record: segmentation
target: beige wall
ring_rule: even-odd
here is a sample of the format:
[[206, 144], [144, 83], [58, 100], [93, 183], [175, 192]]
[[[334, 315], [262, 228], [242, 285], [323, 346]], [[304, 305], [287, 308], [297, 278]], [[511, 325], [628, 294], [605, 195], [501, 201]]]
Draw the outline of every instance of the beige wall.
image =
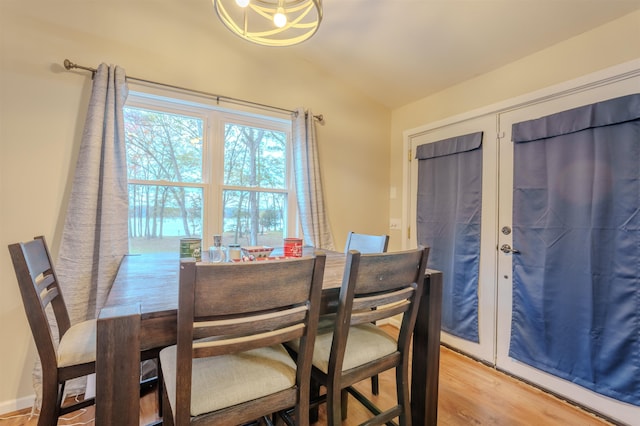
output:
[[[403, 132], [412, 129], [453, 116], [484, 107], [595, 72], [619, 64], [640, 58], [640, 10], [617, 20], [565, 41], [496, 70], [467, 81], [433, 95], [392, 111], [391, 134], [391, 175], [390, 186], [402, 187], [403, 167], [406, 157], [403, 147]], [[399, 196], [391, 201], [390, 217], [402, 218], [403, 199]], [[399, 249], [402, 243], [399, 231], [391, 231], [390, 249]]]
[[352, 228], [365, 232], [384, 233], [388, 225], [389, 139], [390, 111], [292, 56], [288, 49], [271, 49], [251, 45], [233, 36], [221, 27], [208, 1], [186, 3], [166, 0], [149, 2], [37, 1], [3, 0], [0, 4], [0, 248], [0, 299], [0, 341], [4, 346], [0, 352], [0, 414], [31, 404], [31, 370], [36, 354], [24, 313], [7, 249], [7, 244], [45, 234], [56, 256], [81, 135], [90, 88], [89, 73], [64, 71], [61, 64], [67, 58], [82, 65], [94, 67], [103, 62], [121, 65], [133, 76], [288, 108], [304, 106], [324, 115], [327, 124], [318, 128], [321, 162], [330, 219], [338, 249], [344, 245], [347, 232]]

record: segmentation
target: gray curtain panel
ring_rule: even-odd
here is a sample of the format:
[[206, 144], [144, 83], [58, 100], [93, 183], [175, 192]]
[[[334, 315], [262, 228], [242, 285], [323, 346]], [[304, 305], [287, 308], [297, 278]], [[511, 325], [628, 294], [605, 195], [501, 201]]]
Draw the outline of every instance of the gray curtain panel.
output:
[[430, 247], [429, 268], [443, 271], [442, 329], [451, 334], [473, 342], [479, 342], [478, 321], [478, 285], [480, 250], [480, 237], [482, 186], [482, 132], [470, 134], [421, 145], [417, 148], [416, 157], [419, 162], [417, 204], [417, 243]]
[[119, 67], [111, 67], [101, 63], [94, 76], [92, 92], [69, 202], [56, 269], [64, 292], [72, 323], [95, 317], [103, 305], [122, 258], [128, 251], [128, 204], [127, 171], [123, 114], [123, 107], [128, 93], [124, 70]]
[[328, 218], [325, 209], [322, 182], [320, 170], [315, 123], [315, 119], [311, 111], [305, 111], [301, 108], [297, 108], [293, 118], [293, 151], [295, 180], [299, 213], [304, 237], [305, 245], [331, 250], [335, 249]]
[[513, 125], [514, 164], [513, 245], [521, 253], [513, 256], [513, 308], [510, 356], [518, 360], [607, 396], [640, 406], [640, 94], [633, 94]]

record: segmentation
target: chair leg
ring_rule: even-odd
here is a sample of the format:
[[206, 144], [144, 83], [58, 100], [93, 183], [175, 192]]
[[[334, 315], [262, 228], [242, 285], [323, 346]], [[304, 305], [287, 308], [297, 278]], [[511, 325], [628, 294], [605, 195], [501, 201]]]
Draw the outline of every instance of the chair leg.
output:
[[161, 395], [162, 401], [162, 426], [174, 426], [174, 421], [170, 403], [168, 397], [166, 390], [166, 386], [163, 382]]
[[[312, 377], [310, 384], [310, 400], [313, 401], [318, 399], [320, 395], [320, 390], [321, 386], [319, 382]], [[310, 407], [309, 414], [309, 424], [317, 423], [319, 418], [319, 412], [318, 405], [314, 405]]]
[[342, 416], [344, 412], [342, 406], [342, 402], [343, 396], [342, 389], [334, 387], [331, 390], [330, 386], [327, 386], [327, 416], [328, 426], [338, 426], [342, 424]]
[[377, 396], [378, 394], [379, 396], [379, 382], [378, 375], [376, 375], [371, 377], [371, 384], [372, 394]]
[[411, 425], [411, 407], [408, 380], [403, 380], [408, 377], [408, 371], [406, 366], [396, 367], [396, 388], [398, 404], [402, 407], [402, 412], [399, 417], [399, 422], [401, 426], [407, 425]]
[[347, 389], [343, 389], [342, 388], [340, 397], [341, 403], [341, 417], [342, 421], [346, 420], [348, 413], [348, 393]]
[[60, 388], [57, 382], [51, 382], [47, 383], [47, 381], [43, 376], [42, 389], [42, 397], [41, 406], [38, 419], [38, 426], [53, 426], [57, 425], [58, 419], [59, 408], [61, 401], [63, 389], [59, 390]]
[[163, 410], [163, 395], [164, 383], [162, 373], [162, 371], [160, 367], [160, 363], [159, 359], [160, 358], [156, 359], [157, 369], [157, 378], [158, 382], [157, 389], [158, 395], [157, 393], [158, 401], [158, 412], [159, 416], [162, 416]]

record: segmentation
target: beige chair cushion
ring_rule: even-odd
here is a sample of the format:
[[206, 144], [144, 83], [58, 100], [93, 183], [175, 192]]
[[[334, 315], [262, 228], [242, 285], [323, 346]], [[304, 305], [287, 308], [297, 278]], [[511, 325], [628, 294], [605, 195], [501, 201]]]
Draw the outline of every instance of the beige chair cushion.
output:
[[92, 319], [71, 326], [63, 336], [58, 346], [57, 353], [57, 362], [59, 367], [62, 367], [81, 364], [89, 362], [95, 362], [96, 358], [96, 320]]
[[[381, 329], [373, 324], [361, 324], [350, 328], [345, 353], [343, 364], [343, 371], [345, 371], [378, 359], [397, 351], [397, 341]], [[326, 374], [328, 371], [328, 364], [333, 336], [333, 330], [327, 332], [319, 331], [315, 342], [313, 358], [313, 365]], [[299, 346], [299, 340], [286, 343], [297, 351]]]
[[[225, 408], [284, 390], [295, 386], [296, 380], [296, 365], [282, 345], [276, 345], [271, 347], [257, 349], [240, 353], [207, 358], [198, 358], [193, 360], [191, 403], [191, 415], [195, 416]], [[176, 345], [163, 349], [160, 353], [160, 359], [168, 396], [172, 407], [175, 407], [176, 383]]]

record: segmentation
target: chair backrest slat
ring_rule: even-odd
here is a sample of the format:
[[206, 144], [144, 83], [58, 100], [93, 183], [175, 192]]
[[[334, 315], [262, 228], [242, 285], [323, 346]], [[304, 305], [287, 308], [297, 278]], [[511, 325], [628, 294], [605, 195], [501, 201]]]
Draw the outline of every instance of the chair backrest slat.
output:
[[202, 340], [194, 341], [193, 346], [193, 358], [215, 356], [244, 351], [256, 348], [269, 346], [286, 341], [290, 341], [303, 335], [305, 326], [302, 324], [296, 324], [291, 326], [284, 328], [267, 332], [248, 335], [220, 340]]
[[259, 264], [253, 262], [218, 264], [200, 264], [196, 271], [195, 299], [194, 316], [199, 317], [205, 317], [212, 312], [220, 317], [226, 315], [265, 311], [299, 303], [307, 298], [313, 272], [313, 258], [303, 258], [301, 262], [292, 259], [273, 261], [260, 261]]
[[388, 247], [389, 235], [378, 235], [362, 234], [353, 232], [349, 232], [345, 248], [345, 253], [351, 250], [356, 250], [363, 254], [386, 252]]
[[395, 291], [354, 298], [352, 310], [356, 311], [365, 309], [369, 309], [380, 306], [407, 300], [411, 298], [416, 289], [412, 286], [408, 286]]
[[245, 333], [257, 333], [271, 330], [302, 322], [308, 313], [308, 307], [306, 304], [291, 308], [263, 314], [249, 315], [238, 318], [233, 318], [209, 321], [204, 321], [194, 322], [194, 337], [199, 338], [206, 335], [237, 335]]
[[42, 276], [35, 280], [35, 287], [37, 294], [42, 294], [47, 288], [53, 284], [55, 284], [55, 280], [53, 274], [48, 274], [50, 275], [46, 275]]
[[411, 304], [407, 301], [390, 305], [385, 305], [372, 309], [361, 311], [352, 311], [351, 321], [351, 325], [355, 325], [365, 323], [372, 323], [404, 313], [410, 308]]
[[37, 237], [33, 240], [22, 244], [24, 255], [31, 277], [35, 280], [38, 275], [46, 274], [51, 271], [51, 262], [43, 238]]
[[362, 254], [360, 258], [360, 265], [358, 272], [357, 283], [355, 289], [355, 297], [359, 297], [360, 294], [366, 294], [394, 290], [405, 287], [410, 283], [415, 283], [422, 254], [419, 250], [414, 250], [412, 255], [405, 252], [399, 252], [387, 253], [383, 256], [376, 256], [368, 254]]
[[57, 288], [53, 288], [46, 290], [41, 297], [41, 302], [42, 306], [46, 309], [47, 305], [51, 302], [57, 297], [59, 296], [59, 292]]

